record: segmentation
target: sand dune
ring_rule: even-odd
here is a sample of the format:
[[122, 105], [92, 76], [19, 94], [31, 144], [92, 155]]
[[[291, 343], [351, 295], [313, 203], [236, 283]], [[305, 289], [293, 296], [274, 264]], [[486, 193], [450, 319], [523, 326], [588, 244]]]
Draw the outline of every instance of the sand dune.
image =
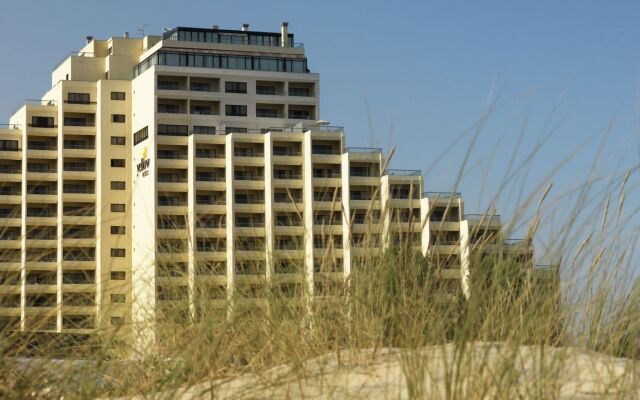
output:
[[165, 393], [167, 397], [183, 399], [216, 398], [301, 398], [312, 399], [331, 398], [335, 399], [354, 398], [378, 399], [393, 398], [409, 398], [410, 394], [431, 399], [446, 398], [577, 398], [640, 398], [640, 372], [638, 362], [616, 358], [576, 348], [557, 348], [534, 346], [515, 347], [496, 343], [474, 343], [462, 351], [452, 345], [434, 346], [417, 350], [387, 349], [370, 349], [327, 354], [296, 365], [289, 364], [269, 369], [259, 374], [245, 374], [229, 380], [205, 382], [173, 393]]

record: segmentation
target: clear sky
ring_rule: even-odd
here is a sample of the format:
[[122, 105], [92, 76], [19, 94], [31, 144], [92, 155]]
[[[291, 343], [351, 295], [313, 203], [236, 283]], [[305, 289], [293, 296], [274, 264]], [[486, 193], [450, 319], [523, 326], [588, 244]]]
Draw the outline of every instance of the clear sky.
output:
[[[639, 156], [637, 100], [638, 96], [640, 45], [640, 2], [634, 1], [383, 1], [251, 1], [208, 0], [172, 1], [71, 0], [37, 1], [23, 0], [4, 3], [0, 15], [2, 60], [0, 64], [0, 114], [5, 121], [22, 98], [39, 98], [50, 84], [51, 68], [66, 54], [82, 47], [87, 34], [101, 39], [129, 32], [135, 36], [144, 23], [146, 33], [159, 34], [164, 27], [184, 26], [238, 28], [246, 21], [255, 30], [278, 30], [281, 21], [288, 21], [297, 41], [305, 44], [311, 71], [321, 73], [321, 118], [346, 127], [349, 146], [398, 146], [393, 161], [394, 167], [422, 169], [426, 172], [425, 187], [430, 190], [451, 190], [474, 132], [450, 147], [457, 137], [481, 118], [488, 105], [496, 100], [500, 103], [476, 140], [459, 188], [465, 194], [468, 212], [483, 211], [503, 180], [513, 153], [521, 160], [544, 136], [545, 123], [553, 133], [522, 178], [526, 192], [545, 180], [547, 172], [580, 146], [580, 151], [555, 177], [554, 194], [560, 195], [562, 186], [582, 181], [597, 157], [604, 130], [610, 125], [598, 172], [605, 175], [637, 164]], [[498, 208], [510, 213], [505, 197], [497, 202]], [[520, 149], [515, 151], [521, 132], [525, 132]], [[445, 157], [429, 170], [431, 163], [444, 153]], [[596, 141], [581, 147], [593, 135]]]

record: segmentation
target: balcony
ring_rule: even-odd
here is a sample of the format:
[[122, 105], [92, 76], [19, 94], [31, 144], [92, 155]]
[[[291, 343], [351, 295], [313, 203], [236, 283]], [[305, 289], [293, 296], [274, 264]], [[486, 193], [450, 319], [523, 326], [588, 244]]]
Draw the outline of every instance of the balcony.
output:
[[51, 118], [51, 121], [43, 121], [31, 123], [27, 124], [28, 129], [27, 130], [27, 135], [36, 135], [40, 136], [53, 137], [57, 136], [58, 132], [58, 125], [53, 123], [53, 118]]
[[157, 190], [160, 192], [186, 192], [188, 189], [188, 181], [186, 177], [173, 174], [168, 174], [158, 173], [157, 186]]
[[0, 182], [21, 182], [22, 179], [20, 166], [16, 165], [0, 165]]
[[157, 203], [158, 209], [158, 213], [164, 215], [181, 215], [186, 212], [185, 208], [189, 205], [186, 197], [180, 197], [158, 196]]
[[188, 169], [188, 158], [186, 154], [170, 151], [166, 151], [158, 150], [157, 156], [158, 162], [158, 168], [177, 169]]
[[215, 190], [222, 191], [226, 190], [225, 176], [208, 175], [196, 173], [196, 181], [195, 185], [197, 190]]
[[233, 161], [235, 165], [242, 166], [249, 166], [260, 167], [264, 166], [264, 153], [260, 150], [251, 149], [243, 148], [234, 148], [234, 157]]
[[66, 135], [95, 135], [96, 130], [95, 127], [95, 122], [93, 118], [85, 117], [69, 117], [65, 116], [64, 121], [63, 133]]
[[427, 198], [431, 200], [441, 200], [448, 201], [452, 199], [460, 199], [461, 197], [461, 193], [459, 192], [441, 192], [427, 191], [422, 193], [422, 198]]
[[93, 144], [65, 143], [63, 149], [63, 154], [65, 157], [76, 158], [95, 158], [96, 154], [95, 146]]
[[83, 180], [95, 180], [96, 177], [95, 168], [93, 165], [81, 163], [64, 163], [63, 170], [63, 175], [64, 179]]

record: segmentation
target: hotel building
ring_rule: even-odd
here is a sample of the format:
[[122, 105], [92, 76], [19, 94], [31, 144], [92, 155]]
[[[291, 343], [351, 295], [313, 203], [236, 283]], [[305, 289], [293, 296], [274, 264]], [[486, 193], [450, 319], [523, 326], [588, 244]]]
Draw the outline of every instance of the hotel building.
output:
[[533, 267], [533, 251], [530, 242], [504, 243], [499, 215], [466, 215], [460, 194], [427, 192], [420, 172], [389, 169], [381, 149], [346, 147], [344, 130], [320, 120], [319, 75], [310, 71], [304, 51], [284, 22], [279, 32], [255, 32], [245, 25], [239, 30], [175, 28], [160, 36], [88, 38], [85, 47], [65, 58], [53, 71], [51, 88], [38, 100], [29, 100], [15, 110], [0, 134], [0, 323], [15, 330], [84, 334], [114, 330], [124, 338], [142, 343], [155, 342], [155, 324], [166, 318], [165, 308], [180, 309], [185, 318], [198, 318], [211, 311], [226, 315], [230, 306], [263, 307], [268, 288], [292, 297], [301, 294], [312, 301], [336, 294], [331, 288], [343, 286], [361, 258], [406, 242], [435, 260], [443, 278], [458, 282], [468, 297], [469, 261], [479, 242], [483, 250], [511, 254]]

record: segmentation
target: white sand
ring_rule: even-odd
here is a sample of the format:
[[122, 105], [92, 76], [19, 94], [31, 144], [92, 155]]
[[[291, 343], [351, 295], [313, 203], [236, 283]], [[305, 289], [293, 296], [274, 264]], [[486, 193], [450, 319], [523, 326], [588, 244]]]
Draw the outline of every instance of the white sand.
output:
[[[331, 354], [313, 359], [298, 365], [285, 365], [267, 370], [260, 374], [248, 374], [226, 381], [205, 382], [161, 397], [184, 399], [217, 398], [285, 399], [294, 398], [316, 399], [325, 398], [339, 399], [352, 398], [380, 399], [409, 397], [409, 387], [419, 397], [434, 399], [445, 398], [468, 399], [493, 398], [561, 398], [565, 399], [621, 398], [628, 399], [640, 398], [640, 363], [573, 348], [556, 348], [533, 346], [512, 347], [504, 344], [477, 343], [469, 346], [464, 352], [455, 351], [454, 345], [435, 346], [409, 351], [394, 349], [362, 350]], [[464, 358], [455, 363], [461, 352]], [[412, 383], [407, 385], [407, 375]]]

